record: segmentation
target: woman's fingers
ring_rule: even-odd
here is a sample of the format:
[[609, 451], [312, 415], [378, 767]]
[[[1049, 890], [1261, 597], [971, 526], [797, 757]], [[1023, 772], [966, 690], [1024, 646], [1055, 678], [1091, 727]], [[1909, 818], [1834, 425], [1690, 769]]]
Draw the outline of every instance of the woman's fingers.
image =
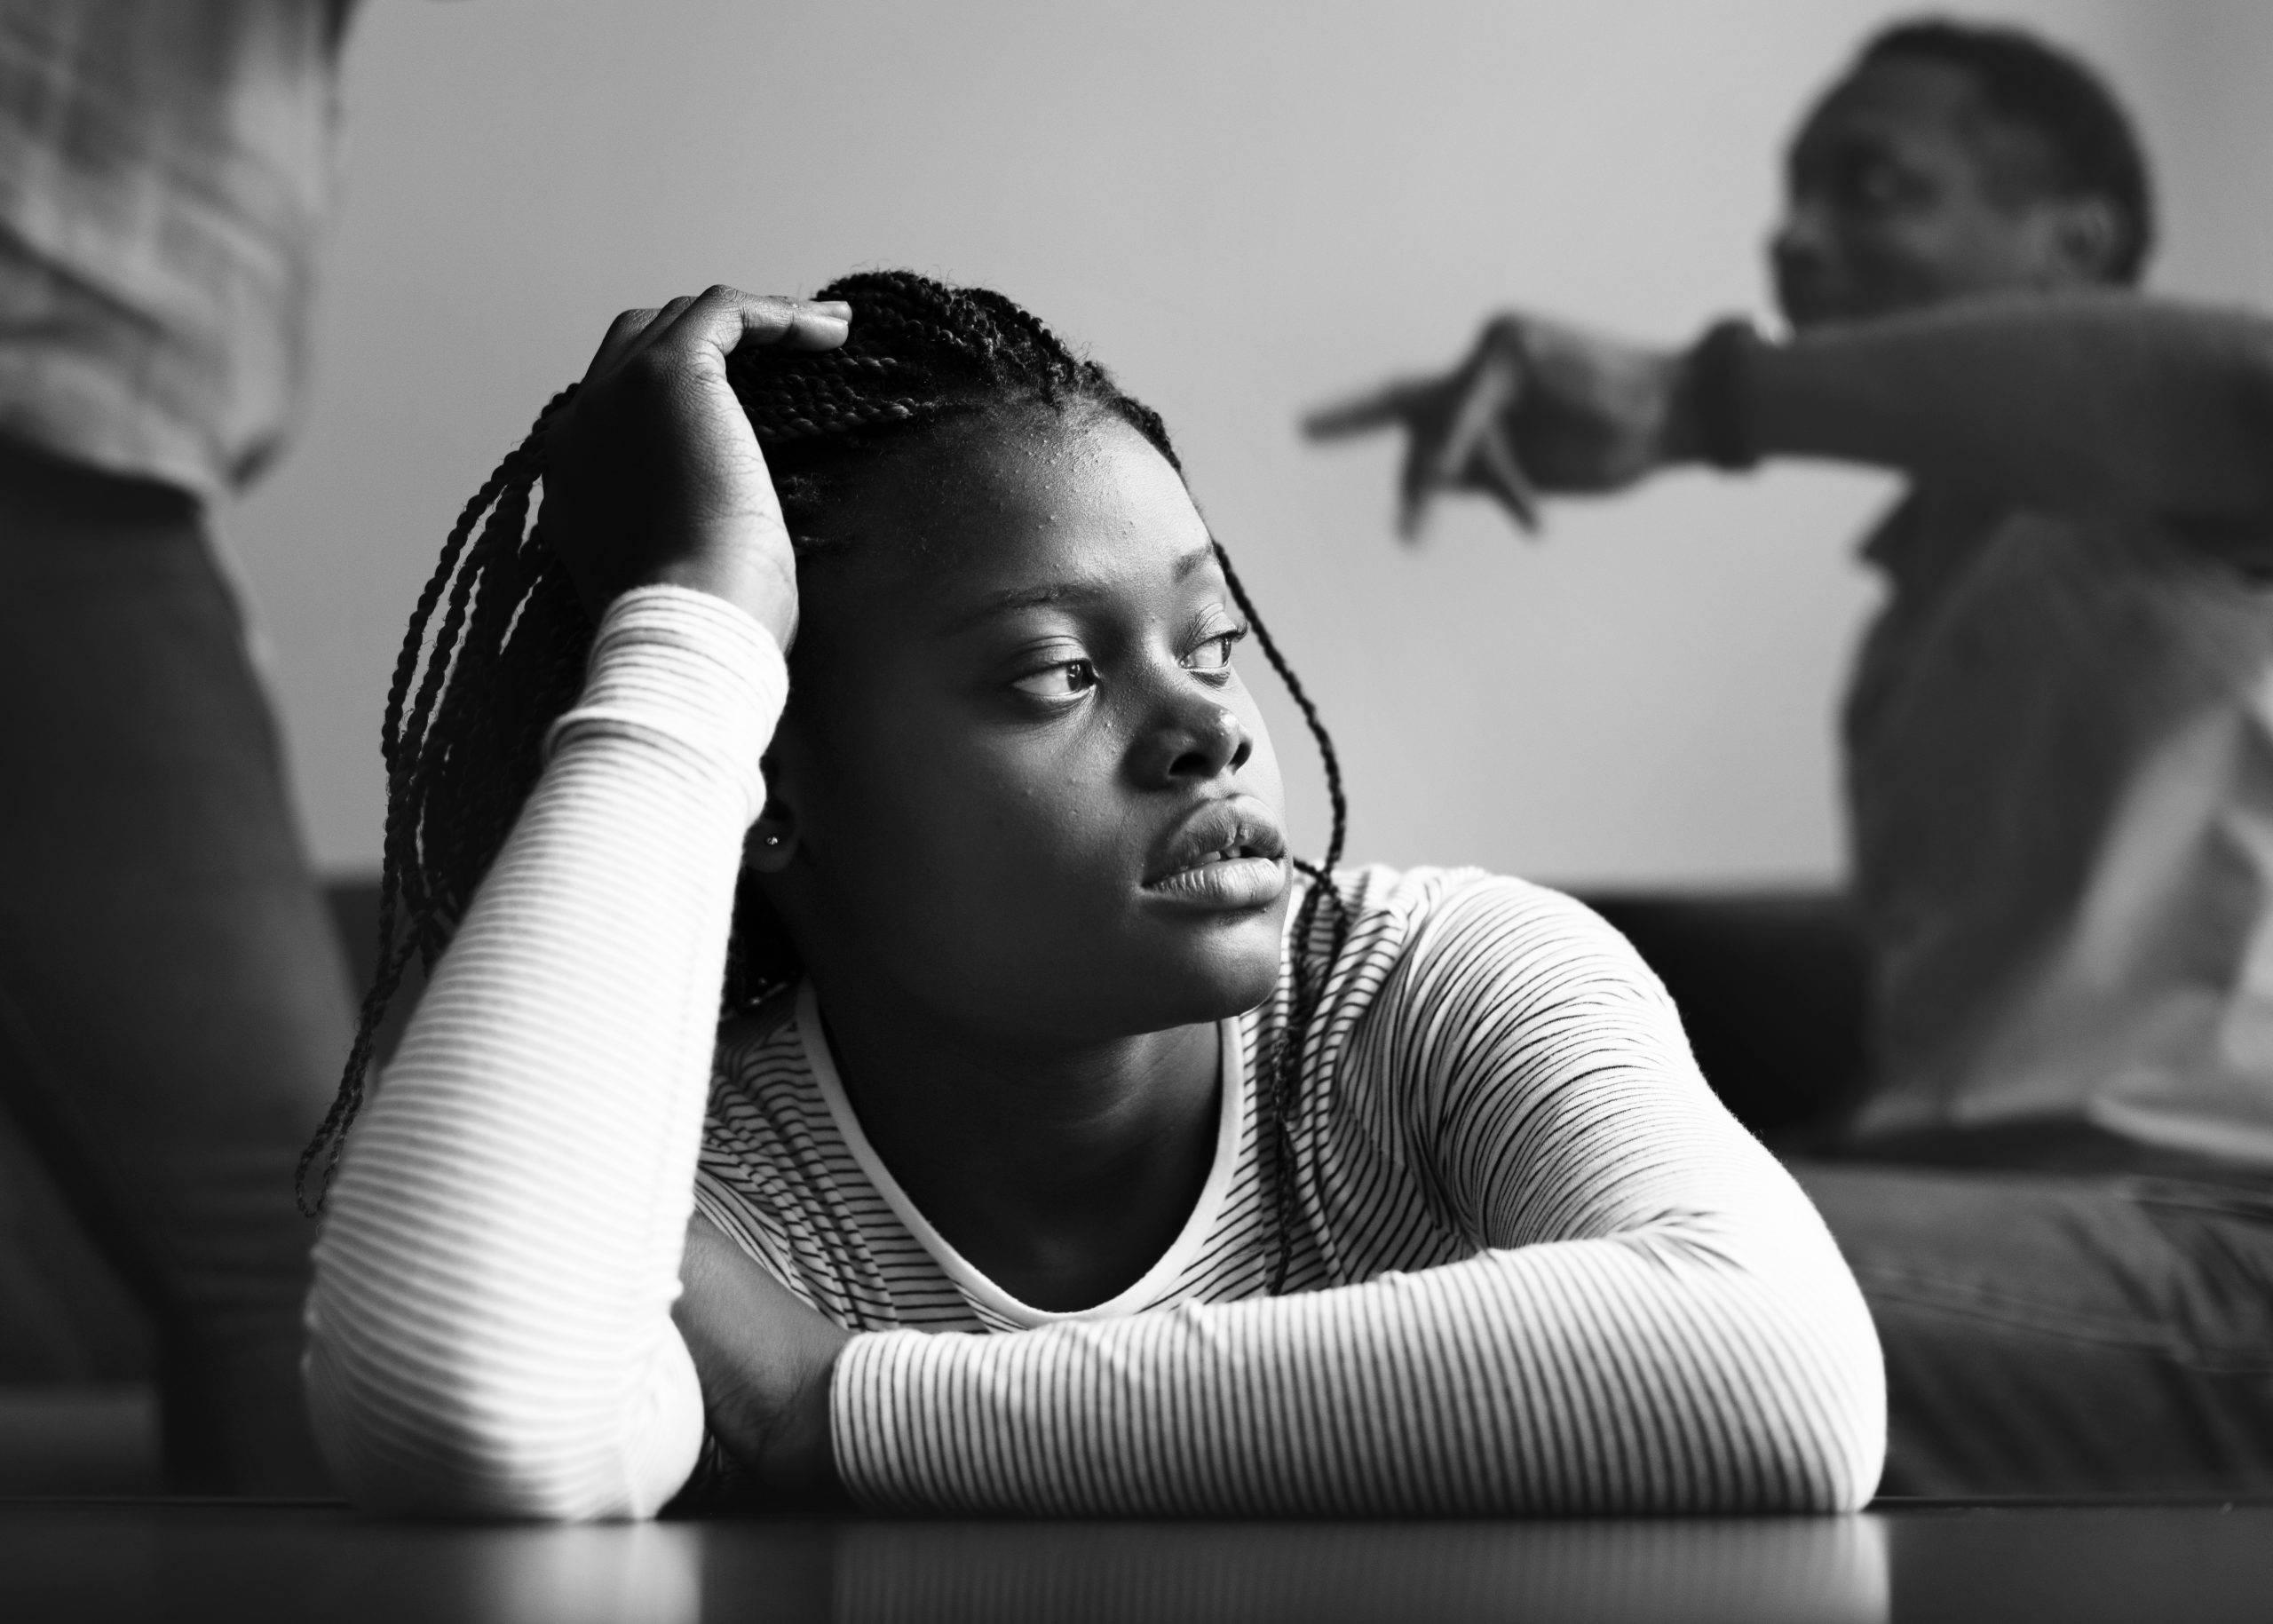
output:
[[841, 346], [849, 334], [850, 306], [840, 301], [819, 302], [772, 296], [751, 295], [718, 284], [673, 313], [667, 306], [668, 329], [659, 321], [654, 343], [667, 345], [707, 345], [723, 357], [743, 344], [778, 345], [812, 352]]
[[611, 322], [587, 369], [586, 379], [595, 379], [615, 368], [664, 313], [661, 308], [641, 308], [623, 311]]
[[783, 334], [781, 341], [797, 348], [818, 351], [842, 346], [849, 334], [852, 306], [846, 301], [799, 301], [788, 331]]
[[848, 335], [851, 306], [842, 301], [812, 301], [776, 296], [753, 296], [721, 284], [699, 296], [679, 296], [661, 307], [624, 311], [609, 327], [588, 371], [587, 379], [598, 379], [644, 353], [675, 344], [707, 344], [723, 355], [746, 341], [816, 351], [838, 347]]

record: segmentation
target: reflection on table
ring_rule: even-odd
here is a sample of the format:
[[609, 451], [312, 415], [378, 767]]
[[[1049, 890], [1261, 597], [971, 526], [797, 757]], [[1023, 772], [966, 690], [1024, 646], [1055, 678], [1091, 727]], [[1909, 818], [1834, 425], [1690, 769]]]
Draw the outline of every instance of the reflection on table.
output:
[[1842, 1621], [1989, 1619], [2256, 1620], [2273, 1594], [2273, 1506], [1915, 1509], [1853, 1517], [1443, 1524], [999, 1523], [780, 1519], [564, 1528], [372, 1522], [339, 1509], [194, 1502], [0, 1501], [0, 1615], [11, 1620], [303, 1618], [570, 1624], [622, 1620], [673, 1624], [733, 1619], [891, 1624], [902, 1620], [1368, 1620]]

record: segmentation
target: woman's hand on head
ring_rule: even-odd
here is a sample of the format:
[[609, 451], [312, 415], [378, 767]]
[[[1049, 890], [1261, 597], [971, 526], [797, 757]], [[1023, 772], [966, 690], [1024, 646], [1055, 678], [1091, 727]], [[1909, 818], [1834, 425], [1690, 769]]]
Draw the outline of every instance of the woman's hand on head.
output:
[[748, 344], [823, 351], [842, 345], [848, 332], [850, 305], [749, 295], [719, 285], [656, 309], [626, 311], [611, 324], [574, 396], [548, 433], [541, 532], [558, 553], [594, 617], [622, 592], [644, 584], [669, 583], [709, 592], [747, 609], [788, 648], [796, 630], [797, 605], [794, 558], [775, 493], [755, 435], [726, 377], [727, 354]]

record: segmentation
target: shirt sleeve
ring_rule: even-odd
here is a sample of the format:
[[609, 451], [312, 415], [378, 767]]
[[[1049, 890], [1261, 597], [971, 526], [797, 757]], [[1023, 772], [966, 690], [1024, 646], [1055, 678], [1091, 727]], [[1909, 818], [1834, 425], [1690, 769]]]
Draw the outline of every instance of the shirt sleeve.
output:
[[304, 1374], [317, 1431], [338, 1482], [357, 1502], [376, 1509], [573, 1519], [652, 1515], [685, 1482], [701, 1442], [703, 1409], [695, 1369], [672, 1321], [708, 1089], [741, 841], [764, 801], [758, 763], [787, 694], [780, 650], [754, 619], [714, 597], [662, 586], [625, 594], [600, 626], [581, 702], [555, 725], [549, 764], [478, 894], [349, 1145], [316, 1250]]
[[1327, 1076], [1373, 1075], [1386, 1130], [1479, 1250], [1457, 1264], [1327, 1290], [976, 1337], [893, 1331], [855, 1337], [841, 1358], [831, 1400], [838, 1468], [856, 1496], [875, 1509], [1054, 1514], [1424, 1515], [1849, 1509], [1873, 1490], [1884, 1452], [1883, 1368], [1866, 1309], [1827, 1232], [1791, 1177], [1717, 1104], [1695, 1067], [1669, 1000], [1622, 938], [1576, 904], [1525, 885], [1480, 878], [1444, 896], [1413, 929], [1364, 1018], [1328, 1023]]
[[2085, 517], [2103, 512], [2171, 521], [2190, 531], [2261, 536], [2273, 519], [2273, 322], [2260, 315], [2100, 289], [2044, 296], [1965, 299], [1882, 318], [1833, 325], [1756, 353], [1744, 396], [1756, 440], [1778, 454], [1826, 456], [1901, 469], [1914, 477], [2055, 512]]

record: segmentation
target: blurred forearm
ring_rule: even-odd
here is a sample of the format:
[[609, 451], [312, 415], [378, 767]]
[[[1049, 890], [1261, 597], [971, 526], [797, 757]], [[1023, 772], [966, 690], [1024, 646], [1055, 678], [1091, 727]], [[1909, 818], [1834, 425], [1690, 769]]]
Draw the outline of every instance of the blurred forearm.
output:
[[1752, 352], [1738, 382], [1738, 401], [1752, 446], [1763, 455], [1824, 457], [1897, 469], [1921, 479], [1950, 481], [2056, 510], [2107, 505], [2160, 518], [2229, 521], [2273, 516], [2273, 323], [2252, 314], [2111, 294], [1985, 300], [1827, 329]]

